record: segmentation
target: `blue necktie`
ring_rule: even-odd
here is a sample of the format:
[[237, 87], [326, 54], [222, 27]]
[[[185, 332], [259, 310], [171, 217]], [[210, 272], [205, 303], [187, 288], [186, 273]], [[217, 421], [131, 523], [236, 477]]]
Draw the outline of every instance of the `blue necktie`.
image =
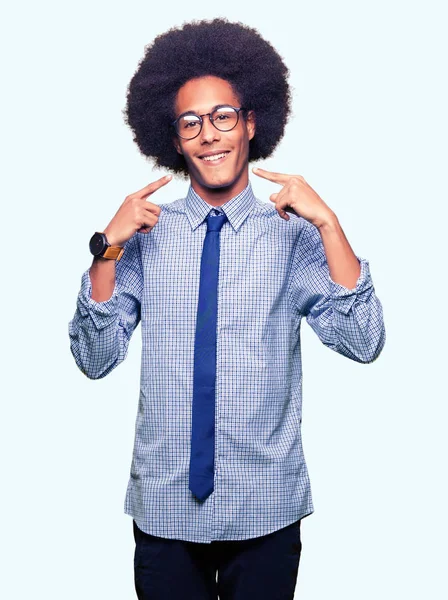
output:
[[216, 350], [217, 328], [217, 300], [220, 246], [220, 230], [227, 219], [226, 215], [214, 216], [210, 213], [207, 217], [207, 232], [204, 241], [201, 260], [199, 293], [196, 328], [194, 358], [193, 397], [189, 488], [198, 500], [204, 500], [213, 492], [214, 486], [215, 417]]

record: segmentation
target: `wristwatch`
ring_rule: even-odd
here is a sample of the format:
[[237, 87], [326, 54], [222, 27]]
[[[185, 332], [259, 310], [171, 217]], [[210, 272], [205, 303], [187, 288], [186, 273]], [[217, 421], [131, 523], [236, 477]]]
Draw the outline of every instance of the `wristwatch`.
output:
[[106, 259], [113, 259], [117, 261], [120, 260], [124, 251], [124, 247], [115, 246], [111, 246], [108, 242], [106, 236], [103, 232], [95, 232], [90, 240], [89, 245], [90, 250], [91, 254], [97, 257], [102, 257]]

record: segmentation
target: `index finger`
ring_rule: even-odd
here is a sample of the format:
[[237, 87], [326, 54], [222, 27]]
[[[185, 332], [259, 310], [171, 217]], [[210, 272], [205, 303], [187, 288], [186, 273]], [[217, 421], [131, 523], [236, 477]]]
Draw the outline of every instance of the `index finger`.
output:
[[149, 184], [140, 190], [129, 196], [143, 199], [156, 191], [161, 187], [167, 184], [172, 179], [172, 175], [167, 175]]
[[252, 170], [255, 174], [259, 176], [274, 182], [282, 185], [286, 183], [289, 177], [288, 175], [269, 171], [256, 167], [255, 166]]

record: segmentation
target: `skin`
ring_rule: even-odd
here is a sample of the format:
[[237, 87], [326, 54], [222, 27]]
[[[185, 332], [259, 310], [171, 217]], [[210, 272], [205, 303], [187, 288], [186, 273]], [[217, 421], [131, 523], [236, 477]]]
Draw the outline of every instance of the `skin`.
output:
[[[157, 223], [161, 210], [160, 206], [147, 200], [157, 191], [172, 180], [172, 175], [167, 175], [149, 184], [140, 190], [127, 196], [104, 231], [107, 239], [111, 246], [123, 247], [128, 240], [137, 232], [148, 234]], [[91, 298], [97, 302], [107, 301], [112, 295], [115, 284], [116, 272], [116, 261], [99, 257], [94, 257], [89, 273], [92, 287]]]
[[[219, 206], [239, 194], [248, 184], [248, 164], [249, 142], [255, 134], [255, 116], [253, 111], [249, 111], [245, 120], [241, 114], [237, 126], [229, 132], [221, 132], [213, 126], [208, 117], [204, 117], [203, 127], [199, 135], [190, 141], [176, 136], [173, 141], [177, 151], [184, 156], [188, 168], [191, 185], [198, 195], [213, 206]], [[211, 112], [215, 106], [222, 104], [241, 107], [241, 102], [230, 84], [223, 79], [213, 76], [191, 79], [179, 89], [175, 103], [176, 118], [185, 112], [192, 111], [200, 115]], [[230, 152], [222, 164], [216, 165], [205, 163], [199, 156], [204, 153], [216, 150], [229, 150]]]
[[301, 216], [317, 227], [322, 239], [331, 278], [334, 282], [350, 289], [355, 289], [361, 271], [360, 264], [349, 243], [335, 214], [301, 175], [290, 175], [272, 172], [258, 168], [253, 168], [253, 172], [259, 176], [282, 186], [280, 192], [271, 195], [270, 200], [275, 203], [276, 210], [283, 219], [289, 220], [288, 212]]
[[[219, 132], [205, 116], [201, 134], [191, 140], [185, 140], [176, 136], [173, 140], [176, 150], [184, 156], [188, 169], [192, 187], [200, 197], [213, 206], [219, 206], [234, 197], [248, 185], [248, 162], [249, 142], [255, 134], [255, 115], [251, 110], [246, 121], [240, 118], [236, 128], [229, 132]], [[335, 214], [305, 180], [301, 175], [288, 175], [255, 168], [253, 172], [257, 175], [282, 186], [280, 192], [271, 195], [270, 200], [274, 202], [279, 216], [289, 221], [288, 211], [301, 216], [317, 227], [322, 238], [331, 277], [335, 282], [350, 289], [354, 289], [360, 273], [359, 261], [351, 248]], [[213, 76], [191, 79], [179, 89], [175, 103], [176, 117], [185, 112], [192, 111], [201, 115], [210, 112], [218, 104], [229, 104], [237, 107], [241, 106], [239, 99], [229, 83], [223, 79]], [[205, 164], [199, 157], [205, 151], [230, 150], [231, 152], [222, 164], [218, 165]]]
[[[213, 206], [220, 206], [240, 193], [248, 184], [248, 164], [249, 142], [255, 134], [255, 114], [250, 110], [246, 119], [240, 118], [236, 127], [230, 132], [221, 132], [214, 127], [208, 117], [204, 117], [204, 124], [200, 134], [192, 140], [184, 140], [176, 136], [173, 141], [177, 151], [185, 156], [192, 187], [200, 197]], [[282, 219], [289, 220], [288, 212], [303, 217], [315, 226], [321, 235], [332, 281], [353, 290], [360, 274], [360, 263], [352, 250], [335, 214], [301, 175], [290, 175], [254, 168], [253, 173], [283, 187], [280, 191], [272, 194], [270, 198]], [[157, 223], [161, 208], [148, 200], [159, 188], [167, 184], [173, 177], [169, 175], [159, 179], [127, 197], [105, 230], [108, 241], [113, 246], [123, 246], [136, 232], [148, 234]], [[178, 92], [175, 105], [176, 117], [189, 110], [201, 115], [212, 111], [215, 106], [226, 103], [240, 108], [241, 102], [228, 82], [218, 77], [208, 76], [189, 80]], [[95, 258], [90, 269], [90, 277], [92, 284], [91, 298], [99, 302], [110, 299], [115, 283], [115, 260]], [[199, 157], [203, 152], [229, 150], [229, 154], [221, 164], [211, 165], [202, 161]]]

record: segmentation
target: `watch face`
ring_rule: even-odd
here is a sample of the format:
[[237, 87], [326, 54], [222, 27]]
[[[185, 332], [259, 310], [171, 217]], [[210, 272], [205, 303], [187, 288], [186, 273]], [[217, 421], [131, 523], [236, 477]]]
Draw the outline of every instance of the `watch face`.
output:
[[90, 251], [94, 256], [98, 256], [102, 254], [107, 245], [106, 243], [104, 234], [100, 233], [95, 233], [92, 237], [89, 244]]

